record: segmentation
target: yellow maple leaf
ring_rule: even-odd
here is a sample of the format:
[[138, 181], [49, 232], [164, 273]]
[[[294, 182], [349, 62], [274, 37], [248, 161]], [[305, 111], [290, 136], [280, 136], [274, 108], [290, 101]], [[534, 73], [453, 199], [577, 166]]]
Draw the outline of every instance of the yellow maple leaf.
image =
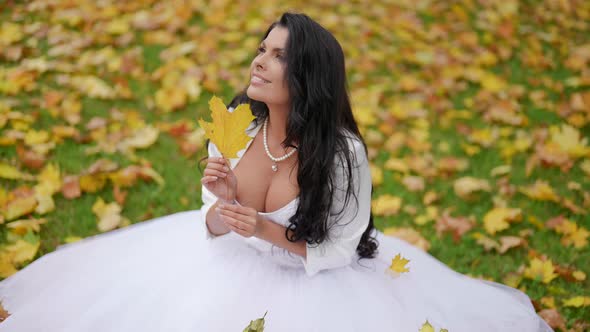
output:
[[98, 173], [96, 174], [86, 174], [79, 177], [79, 183], [80, 187], [83, 191], [93, 193], [98, 191], [102, 189], [106, 185], [106, 181], [107, 175], [103, 173]]
[[509, 221], [513, 221], [521, 219], [521, 209], [513, 208], [497, 207], [487, 212], [483, 219], [484, 227], [489, 234], [494, 234], [499, 231], [506, 230], [509, 226]]
[[519, 187], [519, 191], [524, 194], [533, 199], [544, 201], [548, 200], [558, 202], [559, 198], [550, 185], [546, 181], [542, 180], [537, 180], [534, 184], [526, 187], [520, 188]]
[[153, 126], [148, 125], [134, 131], [132, 135], [124, 139], [117, 144], [117, 148], [121, 151], [126, 151], [136, 149], [144, 149], [149, 147], [154, 144], [157, 140], [159, 135], [159, 130]]
[[583, 271], [579, 270], [577, 270], [573, 272], [572, 275], [577, 281], [584, 281], [586, 279], [586, 275]]
[[48, 219], [42, 218], [29, 218], [27, 219], [21, 219], [8, 223], [6, 226], [11, 229], [12, 232], [18, 235], [24, 235], [30, 230], [36, 232], [40, 232], [40, 225], [46, 223]]
[[586, 146], [588, 139], [586, 138], [581, 138], [580, 132], [573, 127], [566, 124], [562, 124], [560, 129], [553, 125], [550, 129], [551, 137], [551, 141], [557, 144], [562, 151], [566, 152], [573, 157], [577, 157], [590, 156], [590, 148]]
[[33, 180], [35, 177], [32, 175], [24, 173], [20, 171], [16, 168], [8, 164], [7, 164], [0, 162], [0, 178], [13, 179]]
[[123, 223], [126, 223], [125, 218], [120, 215], [122, 208], [117, 202], [112, 202], [107, 204], [99, 197], [92, 207], [92, 210], [99, 219], [97, 227], [101, 232], [105, 232], [113, 229], [119, 226]]
[[59, 167], [52, 163], [50, 163], [44, 167], [42, 171], [37, 175], [37, 180], [39, 181], [39, 185], [42, 185], [45, 189], [47, 193], [52, 194], [60, 190], [61, 189], [62, 181], [60, 173]]
[[550, 283], [550, 282], [559, 275], [555, 271], [555, 267], [550, 260], [543, 261], [538, 258], [534, 258], [530, 261], [530, 265], [524, 271], [524, 277], [534, 280], [539, 280], [546, 284]]
[[15, 23], [4, 21], [0, 27], [0, 46], [7, 46], [13, 43], [22, 39], [24, 35], [22, 26]]
[[372, 201], [372, 209], [374, 214], [380, 216], [389, 216], [394, 215], [398, 213], [401, 206], [402, 202], [401, 198], [389, 194], [385, 194], [380, 196]]
[[466, 176], [455, 180], [453, 188], [456, 194], [460, 197], [464, 199], [470, 199], [473, 193], [477, 191], [491, 191], [491, 187], [489, 183], [486, 179], [478, 179], [470, 176]]
[[219, 97], [213, 96], [209, 102], [213, 123], [207, 122], [201, 119], [199, 121], [200, 126], [205, 130], [205, 136], [211, 140], [225, 158], [238, 158], [237, 152], [243, 149], [252, 138], [244, 132], [255, 118], [252, 114], [248, 104], [240, 104], [233, 112], [229, 112]]
[[186, 104], [187, 96], [185, 91], [181, 89], [173, 88], [164, 88], [157, 91], [155, 95], [155, 102], [157, 106], [161, 109], [166, 112], [170, 112], [174, 110], [178, 109], [182, 107]]
[[37, 201], [35, 197], [34, 192], [24, 197], [20, 197], [13, 200], [8, 203], [3, 212], [4, 216], [7, 220], [11, 220], [16, 218], [33, 212], [37, 204]]
[[0, 247], [0, 277], [6, 278], [17, 272], [16, 267], [27, 261], [33, 259], [37, 252], [40, 246], [40, 241], [37, 239], [32, 243], [19, 238], [16, 242]]
[[434, 328], [427, 320], [422, 326], [419, 331], [420, 332], [435, 332]]
[[564, 300], [563, 301], [563, 305], [567, 307], [575, 307], [590, 306], [590, 296], [577, 296]]
[[573, 245], [576, 249], [580, 249], [588, 245], [588, 237], [590, 236], [590, 232], [584, 228], [576, 226], [574, 230], [564, 235], [561, 240], [562, 244], [566, 246]]
[[383, 172], [381, 168], [371, 162], [369, 165], [370, 169], [371, 179], [372, 177], [372, 183], [374, 187], [381, 185], [383, 182]]
[[392, 262], [387, 271], [389, 273], [393, 274], [394, 276], [398, 276], [399, 274], [409, 272], [409, 270], [406, 266], [406, 265], [409, 261], [410, 260], [404, 258], [398, 253], [392, 260]]
[[428, 251], [430, 249], [430, 245], [429, 241], [424, 238], [419, 232], [412, 228], [402, 227], [401, 228], [395, 227], [388, 227], [383, 230], [383, 234], [387, 236], [392, 236], [398, 238], [400, 238], [424, 251]]
[[[390, 157], [385, 163], [384, 168], [388, 170], [396, 171], [398, 172], [405, 173], [409, 171], [409, 167], [406, 161], [402, 159]], [[590, 170], [589, 173], [590, 175]]]

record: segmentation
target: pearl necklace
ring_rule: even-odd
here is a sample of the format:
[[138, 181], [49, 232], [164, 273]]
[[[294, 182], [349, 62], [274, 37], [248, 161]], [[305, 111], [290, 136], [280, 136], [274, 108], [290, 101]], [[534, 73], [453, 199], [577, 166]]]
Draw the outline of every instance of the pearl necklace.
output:
[[273, 172], [277, 172], [278, 171], [278, 167], [277, 162], [283, 161], [291, 156], [296, 152], [296, 148], [295, 148], [286, 154], [280, 157], [275, 157], [271, 155], [268, 145], [267, 140], [267, 129], [268, 117], [267, 117], [264, 122], [263, 127], [263, 140], [265, 151], [268, 157], [273, 161], [273, 166], [272, 164], [271, 168]]

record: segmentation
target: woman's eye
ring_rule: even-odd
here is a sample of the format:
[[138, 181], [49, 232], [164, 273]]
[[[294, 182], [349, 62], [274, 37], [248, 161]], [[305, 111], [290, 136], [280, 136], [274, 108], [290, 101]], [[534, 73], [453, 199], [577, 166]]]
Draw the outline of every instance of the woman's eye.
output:
[[259, 53], [260, 53], [264, 52], [264, 48], [263, 47], [259, 47], [257, 51]]

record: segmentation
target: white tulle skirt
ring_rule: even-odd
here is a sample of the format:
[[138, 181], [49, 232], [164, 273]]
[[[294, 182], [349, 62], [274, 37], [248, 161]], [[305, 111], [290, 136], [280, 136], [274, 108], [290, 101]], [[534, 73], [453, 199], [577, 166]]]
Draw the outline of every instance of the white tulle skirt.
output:
[[[474, 279], [455, 272], [428, 254], [401, 240], [378, 233], [379, 253], [378, 258], [356, 262], [350, 266], [321, 272], [309, 278], [303, 269], [278, 264], [238, 239], [238, 235], [224, 237], [211, 241], [205, 240], [199, 209], [167, 215], [69, 244], [43, 256], [0, 283], [0, 299], [10, 315], [0, 326], [0, 331], [26, 332], [31, 331], [69, 331], [73, 332], [142, 331], [241, 331], [253, 320], [265, 315], [265, 331], [339, 331], [418, 331], [426, 320], [438, 331], [443, 327], [452, 332], [495, 331], [552, 331], [535, 312], [528, 297], [520, 291], [500, 284]], [[397, 252], [409, 260], [410, 271], [395, 278], [385, 272]]]

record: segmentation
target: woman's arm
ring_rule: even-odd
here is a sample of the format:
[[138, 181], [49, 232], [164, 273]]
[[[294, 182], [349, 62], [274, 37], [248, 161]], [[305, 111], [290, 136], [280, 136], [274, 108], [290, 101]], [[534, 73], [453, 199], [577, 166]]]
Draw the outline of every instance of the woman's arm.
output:
[[[287, 228], [281, 225], [272, 222], [264, 218], [260, 218], [260, 228], [255, 236], [259, 238], [268, 242], [272, 243], [277, 246], [287, 250], [290, 252], [300, 256], [306, 259], [306, 240], [301, 240], [294, 242], [289, 241], [285, 236], [285, 232]], [[289, 231], [290, 235], [291, 235], [292, 231]]]
[[245, 237], [256, 237], [271, 243], [288, 251], [300, 256], [305, 259], [307, 255], [306, 241], [302, 240], [295, 242], [288, 241], [285, 235], [286, 227], [275, 223], [259, 215], [256, 209], [238, 204], [219, 204], [215, 209], [220, 216], [221, 222], [231, 230]]
[[230, 229], [226, 226], [216, 208], [219, 205], [220, 201], [219, 198], [211, 207], [207, 212], [206, 217], [205, 223], [208, 230], [213, 236], [218, 236], [226, 234], [230, 232]]

